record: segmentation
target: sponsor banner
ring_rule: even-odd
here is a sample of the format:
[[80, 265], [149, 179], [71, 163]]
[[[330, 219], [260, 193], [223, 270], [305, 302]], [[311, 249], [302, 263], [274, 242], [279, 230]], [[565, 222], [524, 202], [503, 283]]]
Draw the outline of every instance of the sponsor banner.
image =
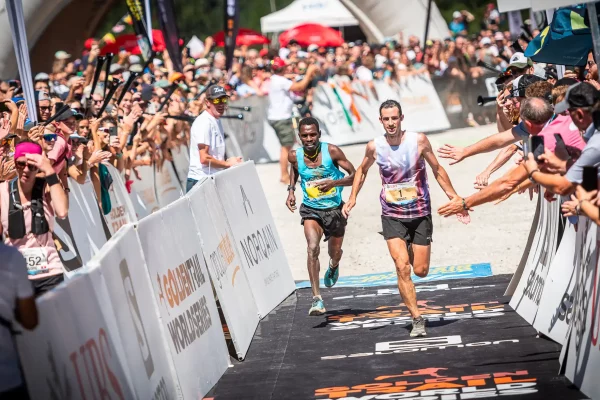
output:
[[182, 194], [181, 186], [174, 170], [173, 166], [169, 161], [165, 161], [160, 169], [155, 165], [155, 185], [156, 195], [160, 208], [164, 207], [180, 198]]
[[213, 176], [220, 203], [223, 207], [227, 221], [233, 234], [234, 244], [237, 248], [257, 306], [260, 318], [264, 317], [295, 290], [294, 280], [265, 195], [253, 162], [246, 162], [241, 165], [221, 171]]
[[202, 398], [216, 383], [228, 367], [229, 357], [205, 261], [201, 250], [200, 241], [187, 198], [181, 198], [167, 207], [158, 211], [139, 222], [137, 230], [150, 276], [161, 322], [175, 367], [183, 398]]
[[501, 397], [515, 395], [521, 395], [537, 393], [537, 379], [526, 370], [510, 370], [506, 372], [481, 370], [475, 375], [459, 375], [450, 368], [430, 367], [414, 370], [390, 369], [390, 375], [383, 375], [368, 379], [357, 385], [340, 385], [315, 389], [313, 399], [364, 400], [414, 399], [419, 400], [447, 400]]
[[183, 73], [183, 66], [181, 54], [181, 47], [179, 42], [180, 36], [177, 24], [177, 19], [175, 13], [175, 8], [173, 0], [156, 0], [159, 23], [164, 37], [167, 50], [174, 69], [178, 72]]
[[136, 398], [125, 373], [126, 367], [121, 361], [124, 350], [119, 339], [111, 335], [110, 324], [116, 324], [113, 316], [103, 313], [101, 308], [105, 304], [109, 304], [110, 300], [96, 292], [91, 277], [86, 274], [78, 274], [66, 283], [37, 300], [39, 324], [33, 331], [24, 330], [21, 335], [15, 335], [25, 379], [28, 384], [29, 395], [33, 399], [131, 399]]
[[151, 45], [148, 33], [148, 27], [145, 26], [144, 11], [140, 0], [126, 0], [128, 11], [131, 17], [134, 30], [136, 34], [138, 44], [140, 48], [142, 57], [145, 61], [149, 60], [152, 50], [152, 45]]
[[111, 165], [106, 165], [113, 181], [108, 191], [110, 198], [112, 208], [108, 214], [104, 215], [109, 230], [112, 236], [123, 226], [137, 221], [136, 214], [128, 193], [125, 184], [121, 175], [117, 169]]
[[370, 356], [396, 354], [412, 352], [419, 352], [437, 350], [443, 350], [451, 348], [479, 347], [511, 343], [519, 343], [519, 339], [509, 339], [464, 343], [460, 335], [454, 335], [450, 336], [418, 338], [375, 343], [374, 352], [366, 352], [343, 355], [322, 356], [320, 360], [335, 360], [347, 358], [370, 357]]
[[238, 0], [226, 0], [224, 10], [224, 23], [225, 31], [224, 29], [225, 51], [226, 61], [225, 68], [229, 73], [232, 67], [234, 58], [234, 53], [238, 31], [239, 21], [239, 7]]
[[229, 332], [239, 359], [244, 359], [259, 322], [259, 313], [245, 271], [242, 267], [242, 260], [227, 220], [213, 180], [207, 179], [196, 184], [186, 197], [189, 201], [196, 227], [200, 235], [202, 249], [215, 290], [219, 299]]
[[540, 218], [541, 198], [538, 194], [538, 198], [536, 204], [536, 208], [527, 242], [522, 256], [519, 264], [503, 296], [512, 296], [521, 277], [528, 260], [531, 255], [531, 251], [533, 244], [536, 239], [536, 232], [541, 228], [540, 223]]
[[[359, 312], [352, 312], [335, 315], [328, 315], [326, 319], [326, 324], [332, 331], [337, 330], [343, 330], [363, 328], [373, 328], [391, 325], [399, 327], [408, 326], [412, 324], [412, 317], [407, 307], [402, 303], [397, 306], [384, 305], [376, 307], [375, 311]], [[433, 300], [417, 300], [417, 305], [422, 316], [430, 322], [445, 321], [476, 318], [487, 318], [504, 316], [506, 312], [512, 311], [510, 307], [497, 301], [490, 301], [466, 304], [448, 305], [439, 305]]]
[[584, 217], [580, 217], [578, 226], [575, 270], [576, 274], [575, 291], [572, 317], [570, 323], [570, 337], [567, 344], [565, 376], [586, 395], [593, 399], [600, 398], [600, 385], [598, 385], [598, 372], [600, 368], [600, 344], [598, 339], [600, 334], [600, 275], [598, 265], [598, 226]]
[[115, 331], [109, 327], [109, 334], [114, 337], [120, 337], [124, 350], [124, 362], [128, 367], [133, 387], [138, 399], [157, 399], [162, 398], [175, 399], [177, 395], [177, 384], [173, 368], [173, 362], [168, 354], [165, 332], [160, 325], [156, 302], [153, 296], [151, 283], [138, 238], [133, 225], [129, 224], [122, 227], [117, 234], [113, 236], [103, 249], [102, 254], [92, 260], [87, 266], [87, 271], [96, 290], [107, 290], [109, 302], [101, 305], [104, 315], [114, 315], [116, 319]]
[[574, 267], [575, 263], [574, 259], [576, 242], [576, 234], [574, 226], [569, 222], [567, 222], [559, 247], [548, 272], [542, 295], [540, 300], [539, 309], [533, 324], [534, 328], [558, 343], [565, 344], [567, 331], [571, 320], [576, 276]]
[[541, 203], [540, 207], [540, 228], [536, 233], [537, 240], [534, 239], [534, 244], [531, 249], [529, 258], [510, 302], [510, 306], [530, 324], [533, 324], [538, 310], [545, 282], [551, 263], [556, 251], [556, 246], [558, 235], [558, 223], [560, 216], [560, 201], [549, 202], [544, 199], [544, 189], [540, 188], [539, 198]]
[[[457, 290], [470, 290], [480, 288], [491, 288], [497, 286], [493, 284], [484, 285], [466, 286], [454, 286], [454, 287], [449, 284], [437, 284], [435, 285], [415, 285], [415, 289], [417, 293], [426, 292], [433, 292]], [[393, 295], [399, 296], [399, 289], [390, 289], [386, 288], [384, 289], [379, 289], [375, 292], [356, 295], [351, 295], [334, 297], [330, 300], [341, 300], [358, 298], [373, 297]]]
[[[411, 278], [414, 283], [453, 279], [463, 279], [492, 276], [491, 264], [487, 263], [482, 263], [478, 264], [469, 264], [440, 267], [431, 267], [427, 276], [422, 278], [411, 273]], [[394, 272], [387, 272], [381, 273], [368, 274], [356, 276], [340, 277], [335, 287], [365, 287], [388, 286], [397, 286], [397, 274]], [[296, 288], [311, 288], [310, 281], [304, 281], [296, 283]], [[320, 287], [325, 288], [322, 278], [320, 281]]]
[[130, 175], [133, 180], [132, 189], [130, 197], [139, 220], [140, 219], [149, 215], [156, 211], [160, 208], [156, 195], [154, 184], [154, 166], [141, 166], [136, 168], [139, 178], [134, 174]]

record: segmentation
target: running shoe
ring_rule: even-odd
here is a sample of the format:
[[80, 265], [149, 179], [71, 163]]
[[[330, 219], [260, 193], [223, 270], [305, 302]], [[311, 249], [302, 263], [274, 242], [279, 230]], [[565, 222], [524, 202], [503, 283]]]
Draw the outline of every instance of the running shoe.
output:
[[322, 298], [321, 298], [317, 296], [313, 297], [312, 305], [309, 311], [309, 315], [312, 316], [316, 316], [323, 315], [326, 311]]
[[426, 325], [426, 321], [421, 315], [421, 317], [414, 319], [413, 320], [413, 324], [412, 329], [410, 333], [410, 337], [415, 337], [424, 336], [428, 335], [426, 333], [425, 327]]
[[330, 288], [334, 286], [337, 282], [339, 275], [339, 264], [334, 270], [331, 266], [331, 261], [330, 261], [328, 269], [325, 274], [324, 279], [324, 283], [327, 288]]

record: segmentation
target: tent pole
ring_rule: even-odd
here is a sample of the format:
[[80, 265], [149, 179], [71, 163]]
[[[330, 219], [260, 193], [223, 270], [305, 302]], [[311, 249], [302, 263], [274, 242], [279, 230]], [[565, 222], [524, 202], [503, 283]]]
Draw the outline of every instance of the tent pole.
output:
[[432, 0], [428, 0], [427, 14], [426, 21], [424, 39], [422, 44], [423, 48], [426, 46], [426, 41], [427, 43], [429, 29], [430, 21], [430, 17], [432, 2]]
[[590, 24], [590, 28], [593, 41], [593, 50], [594, 58], [596, 62], [600, 61], [600, 29], [598, 23], [596, 5], [595, 3], [588, 3], [587, 6]]

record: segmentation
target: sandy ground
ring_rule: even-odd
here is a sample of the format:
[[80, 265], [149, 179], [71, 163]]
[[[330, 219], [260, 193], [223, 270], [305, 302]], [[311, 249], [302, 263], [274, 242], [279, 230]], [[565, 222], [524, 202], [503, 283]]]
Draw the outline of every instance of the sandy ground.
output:
[[[527, 194], [513, 196], [499, 205], [489, 204], [477, 207], [472, 214], [472, 223], [466, 226], [458, 222], [456, 217], [444, 218], [437, 215], [436, 209], [448, 201], [429, 169], [428, 177], [431, 191], [434, 228], [431, 261], [431, 266], [444, 266], [487, 262], [491, 263], [494, 274], [512, 273], [517, 267], [525, 245], [535, 209], [535, 202], [530, 200]], [[378, 233], [381, 229], [379, 194], [382, 184], [375, 164], [370, 171], [348, 223], [343, 249], [344, 253], [341, 264], [341, 275], [346, 276], [380, 272], [393, 271], [393, 264], [382, 236]], [[308, 279], [306, 264], [306, 243], [298, 212], [292, 214], [285, 205], [286, 187], [279, 183], [279, 169], [277, 164], [258, 165], [258, 172], [290, 264], [295, 279]], [[496, 156], [496, 152], [475, 156], [451, 167], [445, 159], [439, 159], [449, 175], [454, 187], [460, 195], [466, 196], [474, 192], [473, 183], [475, 178]], [[467, 145], [495, 132], [495, 124], [481, 127], [456, 130], [428, 135], [435, 151], [445, 143], [461, 146]], [[342, 147], [350, 162], [357, 166], [364, 155], [365, 144]], [[321, 244], [321, 277], [328, 261], [326, 244]], [[515, 165], [512, 160], [490, 178], [495, 179], [508, 169]], [[344, 188], [344, 200], [350, 195], [350, 188]], [[297, 186], [296, 196], [299, 203], [302, 197]]]

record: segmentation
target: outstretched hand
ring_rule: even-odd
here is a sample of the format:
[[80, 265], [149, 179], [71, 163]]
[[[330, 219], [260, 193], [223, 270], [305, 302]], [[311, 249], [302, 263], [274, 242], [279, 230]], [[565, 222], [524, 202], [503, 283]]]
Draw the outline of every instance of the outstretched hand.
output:
[[449, 163], [453, 165], [461, 161], [465, 158], [464, 155], [464, 148], [450, 145], [451, 144], [446, 144], [438, 149], [438, 156], [441, 158], [455, 160]]

